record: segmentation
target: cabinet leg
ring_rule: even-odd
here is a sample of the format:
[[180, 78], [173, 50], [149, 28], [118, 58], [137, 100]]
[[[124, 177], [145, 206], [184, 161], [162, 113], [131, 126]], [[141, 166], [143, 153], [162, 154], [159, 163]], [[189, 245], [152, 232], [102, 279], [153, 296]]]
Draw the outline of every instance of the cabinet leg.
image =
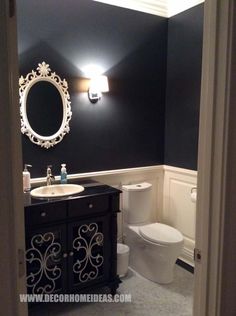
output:
[[113, 296], [117, 293], [116, 289], [117, 291], [117, 286], [113, 287], [110, 288], [111, 294]]

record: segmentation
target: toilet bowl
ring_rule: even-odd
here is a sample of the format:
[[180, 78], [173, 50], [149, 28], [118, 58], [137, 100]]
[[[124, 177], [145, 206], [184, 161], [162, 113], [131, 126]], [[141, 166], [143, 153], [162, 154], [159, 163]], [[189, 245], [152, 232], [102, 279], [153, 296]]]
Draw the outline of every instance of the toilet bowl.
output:
[[173, 272], [175, 263], [182, 250], [184, 241], [183, 236], [178, 230], [170, 226], [159, 223], [150, 223], [151, 205], [150, 200], [151, 196], [150, 194], [152, 185], [148, 183], [141, 183], [137, 184], [123, 186], [123, 209], [125, 217], [124, 230], [125, 242], [130, 248], [130, 267], [140, 274], [148, 279], [161, 284], [166, 284], [173, 281]]
[[172, 283], [173, 279], [173, 270], [177, 258], [180, 254], [183, 246], [183, 236], [179, 231], [167, 225], [156, 223], [139, 226], [125, 225], [124, 231], [126, 244], [130, 246], [130, 259], [129, 263], [131, 268], [132, 268], [140, 274], [150, 280], [162, 284]]

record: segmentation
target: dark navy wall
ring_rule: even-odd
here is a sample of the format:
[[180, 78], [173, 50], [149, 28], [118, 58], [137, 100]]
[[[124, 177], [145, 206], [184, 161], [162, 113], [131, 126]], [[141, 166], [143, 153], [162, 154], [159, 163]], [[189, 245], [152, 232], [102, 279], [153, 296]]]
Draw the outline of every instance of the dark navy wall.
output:
[[198, 133], [199, 118], [200, 98], [201, 73], [202, 55], [203, 21], [203, 5], [199, 5], [170, 18], [168, 24], [168, 43], [167, 76], [166, 111], [165, 140], [165, 164], [190, 169], [197, 170]]
[[[18, 41], [20, 74], [24, 75], [36, 68], [38, 63], [44, 61], [50, 64], [51, 68], [68, 81], [73, 115], [70, 123], [71, 131], [61, 142], [53, 148], [46, 150], [30, 142], [26, 136], [22, 135], [23, 162], [33, 164], [32, 177], [44, 176], [47, 164], [52, 164], [55, 175], [59, 173], [61, 163], [67, 163], [69, 173], [73, 173], [160, 164], [164, 164], [191, 169], [197, 169], [198, 128], [199, 112], [203, 22], [203, 5], [197, 6], [168, 19], [87, 0], [57, 0], [39, 1], [17, 0], [18, 12]], [[95, 105], [90, 103], [85, 92], [81, 91], [79, 87], [83, 74], [83, 67], [91, 63], [101, 65], [109, 79], [110, 91]], [[37, 108], [34, 113], [37, 117]]]
[[[135, 11], [120, 8], [88, 0], [55, 0], [39, 1], [17, 0], [18, 14], [18, 41], [20, 74], [24, 75], [36, 68], [38, 63], [44, 61], [48, 63], [53, 70], [68, 81], [73, 115], [70, 124], [71, 130], [60, 143], [53, 148], [46, 150], [32, 143], [26, 136], [22, 135], [23, 151], [23, 162], [33, 164], [32, 176], [37, 177], [45, 174], [47, 164], [52, 164], [55, 175], [59, 173], [61, 163], [67, 163], [69, 173], [74, 173], [159, 164], [163, 164], [164, 160], [165, 89], [166, 83], [167, 33], [167, 19]], [[109, 79], [110, 91], [95, 105], [90, 103], [85, 92], [81, 92], [78, 87], [80, 80], [83, 75], [83, 67], [91, 63], [101, 65]]]

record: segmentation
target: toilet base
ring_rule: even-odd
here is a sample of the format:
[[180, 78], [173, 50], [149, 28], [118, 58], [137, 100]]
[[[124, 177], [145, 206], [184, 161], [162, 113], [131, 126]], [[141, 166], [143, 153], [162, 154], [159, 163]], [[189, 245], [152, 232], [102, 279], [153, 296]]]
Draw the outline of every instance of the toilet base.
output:
[[156, 249], [151, 251], [145, 247], [138, 247], [130, 246], [130, 267], [140, 274], [144, 277], [154, 282], [161, 284], [170, 284], [173, 280], [173, 272], [176, 259], [172, 259], [170, 263], [162, 257], [157, 260], [156, 255]]
[[182, 250], [183, 242], [173, 245], [167, 246], [163, 245], [155, 244], [145, 239], [139, 234], [138, 227], [131, 227], [127, 226], [125, 229], [125, 240], [126, 244], [130, 247], [130, 267], [138, 273], [144, 277], [154, 282], [161, 284], [167, 284], [173, 282], [173, 275], [175, 263]]

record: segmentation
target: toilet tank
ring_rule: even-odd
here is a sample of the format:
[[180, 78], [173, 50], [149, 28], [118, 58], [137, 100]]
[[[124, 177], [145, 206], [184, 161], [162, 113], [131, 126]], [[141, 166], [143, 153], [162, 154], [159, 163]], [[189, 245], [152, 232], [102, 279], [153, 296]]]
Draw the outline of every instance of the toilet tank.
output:
[[151, 215], [151, 192], [152, 184], [145, 182], [141, 183], [128, 185], [122, 185], [123, 195], [123, 203], [124, 221], [129, 224], [138, 224], [145, 223], [149, 222]]

